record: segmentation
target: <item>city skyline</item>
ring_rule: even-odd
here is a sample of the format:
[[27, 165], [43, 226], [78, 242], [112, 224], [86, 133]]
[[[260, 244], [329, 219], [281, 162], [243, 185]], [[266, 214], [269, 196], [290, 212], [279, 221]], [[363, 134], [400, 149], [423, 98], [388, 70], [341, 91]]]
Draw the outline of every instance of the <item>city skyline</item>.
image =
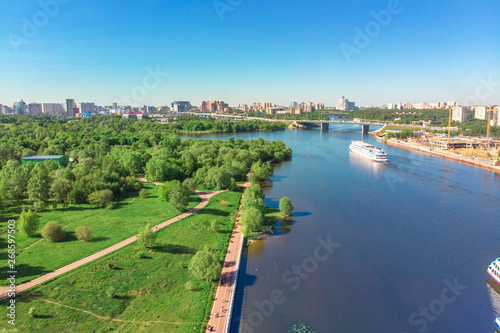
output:
[[197, 104], [205, 99], [223, 100], [232, 105], [254, 102], [256, 95], [261, 100], [273, 100], [277, 104], [287, 105], [294, 100], [322, 101], [327, 105], [336, 105], [339, 96], [348, 96], [359, 105], [380, 105], [392, 100], [407, 103], [454, 100], [463, 105], [483, 105], [496, 104], [500, 82], [500, 70], [497, 59], [500, 47], [496, 41], [500, 26], [494, 15], [500, 8], [500, 3], [486, 0], [473, 3], [444, 1], [438, 2], [356, 1], [352, 3], [333, 3], [329, 2], [294, 4], [283, 2], [241, 2], [237, 5], [215, 6], [213, 2], [199, 1], [192, 3], [122, 2], [119, 10], [111, 3], [90, 2], [80, 3], [64, 0], [45, 0], [38, 4], [23, 0], [18, 2], [0, 5], [4, 12], [9, 13], [0, 25], [5, 33], [0, 37], [2, 47], [0, 69], [3, 79], [0, 84], [0, 101], [9, 103], [18, 99], [41, 102], [63, 99], [67, 96], [82, 101], [94, 100], [97, 105], [108, 105], [114, 101], [124, 105], [159, 105], [171, 100], [190, 100]]

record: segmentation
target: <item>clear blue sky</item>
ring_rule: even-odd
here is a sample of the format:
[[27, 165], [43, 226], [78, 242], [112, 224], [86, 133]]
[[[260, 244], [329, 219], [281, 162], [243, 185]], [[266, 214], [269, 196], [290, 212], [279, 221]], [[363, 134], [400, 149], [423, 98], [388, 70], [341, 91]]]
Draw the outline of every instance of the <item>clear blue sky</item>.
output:
[[[335, 105], [342, 94], [360, 105], [405, 102], [431, 102], [455, 100], [460, 103], [477, 100], [482, 104], [499, 104], [500, 94], [500, 2], [496, 0], [439, 0], [401, 1], [397, 11], [378, 31], [373, 30], [368, 45], [357, 44], [359, 53], [352, 53], [349, 62], [341, 49], [342, 42], [355, 47], [355, 29], [376, 28], [371, 12], [387, 10], [392, 1], [370, 0], [333, 1], [263, 0], [220, 0], [232, 9], [219, 15], [212, 0], [144, 0], [140, 1], [118, 0], [42, 0], [42, 3], [58, 2], [58, 11], [44, 22], [44, 12], [36, 0], [19, 0], [1, 2], [0, 39], [0, 103], [11, 105], [17, 98], [29, 102], [62, 102], [67, 98], [104, 105], [127, 100], [127, 94], [134, 105], [168, 105], [174, 100], [188, 100], [197, 105], [204, 100], [223, 100], [232, 105], [257, 102], [270, 102], [287, 105], [292, 101], [309, 101]], [[148, 68], [166, 73], [157, 82], [148, 78]], [[34, 23], [40, 26], [37, 32], [24, 34], [22, 28]], [[494, 82], [493, 86], [485, 87], [481, 80]], [[14, 48], [12, 40], [18, 41]]]

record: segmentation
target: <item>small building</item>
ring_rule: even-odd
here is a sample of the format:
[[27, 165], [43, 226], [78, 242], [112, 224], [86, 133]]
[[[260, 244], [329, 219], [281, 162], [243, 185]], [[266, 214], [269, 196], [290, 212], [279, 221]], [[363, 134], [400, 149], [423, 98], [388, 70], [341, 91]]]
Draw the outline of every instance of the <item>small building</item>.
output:
[[22, 159], [22, 164], [25, 165], [29, 163], [34, 164], [41, 163], [48, 160], [52, 160], [55, 161], [58, 166], [66, 167], [69, 163], [69, 156], [65, 155], [43, 155], [41, 156], [31, 156], [23, 158]]

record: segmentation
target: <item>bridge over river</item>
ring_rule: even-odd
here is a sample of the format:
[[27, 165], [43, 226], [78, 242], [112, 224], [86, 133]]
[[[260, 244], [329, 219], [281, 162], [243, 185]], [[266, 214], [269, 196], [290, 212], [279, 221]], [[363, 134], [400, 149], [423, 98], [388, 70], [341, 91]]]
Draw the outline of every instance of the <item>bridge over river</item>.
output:
[[[301, 125], [305, 127], [314, 127], [318, 126], [321, 127], [321, 130], [329, 130], [329, 124], [347, 124], [362, 125], [362, 133], [368, 133], [370, 125], [384, 125], [388, 122], [366, 121], [359, 121], [336, 119], [330, 120], [294, 120], [293, 124], [297, 125]], [[204, 117], [211, 117], [219, 119], [229, 118], [235, 120], [258, 120], [275, 122], [284, 121], [279, 119], [272, 119], [255, 117], [251, 117], [239, 115], [230, 115], [218, 114], [206, 113], [186, 112], [181, 113], [183, 114], [190, 115], [194, 115]]]

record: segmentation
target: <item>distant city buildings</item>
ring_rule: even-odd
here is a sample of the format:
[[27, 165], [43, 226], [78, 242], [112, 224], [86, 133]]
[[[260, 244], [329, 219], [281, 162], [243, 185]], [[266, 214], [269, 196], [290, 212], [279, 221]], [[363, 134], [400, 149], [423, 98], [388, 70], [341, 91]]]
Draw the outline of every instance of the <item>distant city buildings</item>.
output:
[[77, 106], [80, 112], [80, 114], [84, 114], [87, 115], [95, 113], [95, 108], [96, 110], [95, 103], [78, 103]]
[[16, 113], [22, 115], [26, 113], [26, 104], [22, 99], [15, 102], [15, 107]]
[[37, 116], [38, 115], [42, 113], [43, 109], [43, 108], [41, 103], [30, 103], [28, 106], [28, 111], [29, 115]]
[[66, 99], [66, 114], [69, 116], [74, 116], [74, 108], [76, 107], [74, 99]]
[[62, 103], [43, 103], [42, 106], [42, 113], [45, 114], [57, 114], [62, 115], [64, 112], [64, 107]]
[[316, 106], [316, 110], [321, 110], [325, 109], [325, 104], [323, 103], [317, 103]]
[[467, 118], [467, 113], [466, 108], [458, 106], [456, 106], [452, 108], [452, 120], [455, 121], [461, 122], [465, 122]]
[[342, 96], [339, 101], [339, 104], [337, 104], [336, 109], [344, 111], [350, 111], [355, 110], [355, 102], [351, 102], [343, 96]]
[[229, 110], [229, 106], [228, 104], [223, 102], [224, 101], [203, 101], [198, 109], [202, 112], [222, 112], [227, 111]]
[[475, 117], [476, 119], [487, 120], [488, 118], [487, 111], [487, 107], [485, 106], [476, 106], [475, 109]]
[[187, 112], [191, 110], [191, 103], [188, 101], [174, 101], [171, 105], [173, 111], [176, 112]]

